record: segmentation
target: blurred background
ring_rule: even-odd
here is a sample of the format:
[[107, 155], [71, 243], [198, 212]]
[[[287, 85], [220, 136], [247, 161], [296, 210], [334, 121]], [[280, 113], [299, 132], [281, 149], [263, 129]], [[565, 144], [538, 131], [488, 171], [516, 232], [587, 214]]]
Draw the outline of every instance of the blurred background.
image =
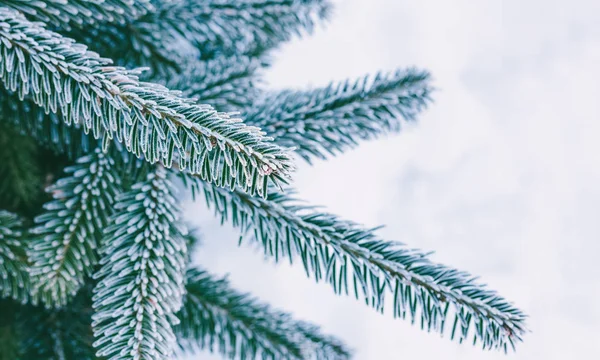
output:
[[[266, 262], [260, 252], [237, 247], [238, 232], [210, 220], [209, 213], [201, 202], [187, 204], [187, 218], [202, 229], [204, 245], [193, 258], [218, 274], [227, 274], [235, 288], [249, 291], [278, 308], [295, 313], [296, 317], [320, 324], [326, 332], [337, 335], [355, 350], [355, 359], [584, 359], [600, 357], [600, 348], [594, 343], [600, 336], [600, 220], [600, 143], [600, 68], [600, 1], [507, 0], [461, 1], [340, 0], [330, 23], [310, 37], [287, 44], [276, 53], [274, 66], [266, 75], [270, 88], [319, 86], [331, 81], [411, 65], [431, 70], [436, 88], [435, 102], [416, 124], [409, 125], [399, 134], [368, 143], [339, 157], [310, 166], [301, 162], [294, 181], [300, 197], [325, 206], [327, 210], [369, 226], [387, 224], [378, 234], [426, 250], [436, 250], [435, 260], [481, 275], [481, 279], [530, 314], [530, 332], [514, 354], [486, 352], [427, 333], [405, 321], [393, 319], [392, 314], [380, 315], [351, 297], [336, 297], [327, 284], [316, 284], [305, 276], [302, 268]], [[184, 359], [219, 359], [202, 353]]]

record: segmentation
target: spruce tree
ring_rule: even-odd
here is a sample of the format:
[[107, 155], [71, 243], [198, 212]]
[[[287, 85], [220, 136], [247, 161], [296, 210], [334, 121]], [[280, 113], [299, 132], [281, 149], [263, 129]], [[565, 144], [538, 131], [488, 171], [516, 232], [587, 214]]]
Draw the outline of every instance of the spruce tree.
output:
[[0, 359], [171, 359], [177, 350], [205, 349], [233, 359], [343, 359], [351, 357], [350, 347], [312, 326], [232, 288], [229, 283], [190, 263], [188, 253], [199, 241], [183, 222], [178, 198], [187, 195], [210, 206], [217, 218], [240, 229], [242, 243], [252, 242], [277, 261], [290, 260], [317, 281], [329, 283], [336, 294], [350, 294], [380, 312], [417, 323], [420, 328], [490, 349], [507, 350], [523, 338], [526, 317], [519, 309], [463, 271], [432, 262], [428, 254], [379, 237], [376, 231], [299, 202], [288, 184], [296, 161], [317, 161], [335, 156], [363, 141], [400, 130], [402, 123], [413, 120], [430, 102], [430, 76], [426, 71], [410, 68], [348, 80], [309, 90], [268, 91], [262, 86], [261, 73], [270, 63], [269, 51], [295, 36], [304, 36], [332, 13], [327, 0], [0, 0]]

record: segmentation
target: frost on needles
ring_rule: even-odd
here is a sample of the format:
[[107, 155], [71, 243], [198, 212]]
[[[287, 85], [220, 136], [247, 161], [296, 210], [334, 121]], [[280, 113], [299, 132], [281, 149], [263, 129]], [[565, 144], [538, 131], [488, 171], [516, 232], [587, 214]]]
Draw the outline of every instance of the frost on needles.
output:
[[0, 320], [0, 359], [169, 359], [180, 351], [194, 352], [200, 349], [236, 359], [346, 359], [352, 357], [352, 346], [239, 290], [190, 259], [189, 249], [200, 246], [194, 233], [187, 233], [179, 205], [188, 193], [193, 200], [205, 202], [220, 222], [229, 222], [240, 230], [243, 242], [262, 247], [266, 255], [302, 266], [310, 278], [328, 283], [336, 294], [351, 294], [379, 312], [407, 320], [461, 342], [467, 340], [488, 350], [514, 348], [526, 332], [525, 313], [465, 272], [430, 261], [427, 253], [380, 238], [375, 231], [298, 201], [287, 183], [293, 177], [294, 161], [324, 161], [366, 141], [400, 131], [406, 121], [414, 121], [431, 102], [432, 87], [429, 72], [415, 68], [399, 69], [337, 82], [315, 89], [268, 91], [261, 76], [271, 63], [270, 51], [294, 37], [305, 36], [334, 13], [328, 0], [42, 0], [0, 0]]

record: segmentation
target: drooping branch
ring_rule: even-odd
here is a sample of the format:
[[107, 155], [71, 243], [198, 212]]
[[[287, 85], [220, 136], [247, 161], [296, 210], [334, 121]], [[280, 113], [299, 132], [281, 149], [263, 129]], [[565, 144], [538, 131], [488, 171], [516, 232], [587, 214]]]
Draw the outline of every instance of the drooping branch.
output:
[[409, 248], [401, 244], [381, 240], [372, 229], [365, 229], [355, 223], [341, 219], [333, 215], [317, 211], [313, 207], [300, 204], [293, 198], [282, 193], [271, 193], [267, 199], [251, 197], [240, 191], [219, 188], [207, 183], [190, 179], [191, 185], [203, 194], [207, 203], [222, 221], [231, 221], [233, 225], [241, 229], [244, 238], [261, 245], [266, 253], [277, 260], [287, 257], [291, 261], [300, 261], [309, 276], [314, 276], [317, 281], [327, 281], [337, 294], [351, 292], [379, 311], [383, 311], [385, 296], [393, 296], [393, 312], [395, 316], [420, 322], [422, 328], [443, 333], [450, 333], [451, 338], [465, 339], [469, 337], [486, 348], [498, 348], [505, 349], [520, 340], [525, 331], [525, 315], [508, 301], [479, 283], [468, 273], [432, 262], [426, 253]]

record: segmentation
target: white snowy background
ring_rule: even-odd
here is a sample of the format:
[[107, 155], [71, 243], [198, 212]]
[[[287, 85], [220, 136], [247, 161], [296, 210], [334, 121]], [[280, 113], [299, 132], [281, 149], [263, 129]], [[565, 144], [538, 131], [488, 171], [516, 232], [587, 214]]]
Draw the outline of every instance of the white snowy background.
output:
[[[329, 287], [306, 278], [301, 268], [265, 262], [261, 254], [246, 247], [237, 248], [237, 232], [214, 221], [202, 203], [188, 205], [187, 217], [201, 227], [205, 244], [195, 256], [197, 262], [219, 274], [229, 273], [232, 284], [304, 319], [320, 324], [326, 332], [337, 335], [355, 350], [355, 359], [599, 359], [600, 353], [600, 260], [600, 156], [600, 65], [600, 1], [525, 1], [511, 0], [463, 1], [341, 0], [330, 23], [312, 36], [287, 44], [278, 53], [275, 66], [266, 75], [273, 88], [319, 86], [333, 80], [412, 65], [431, 70], [437, 90], [434, 103], [416, 125], [381, 140], [362, 144], [360, 148], [311, 167], [302, 163], [294, 178], [301, 197], [324, 206], [330, 211], [369, 226], [388, 224], [379, 235], [427, 250], [436, 250], [435, 260], [470, 271], [529, 313], [530, 332], [514, 354], [487, 352], [444, 339], [399, 320], [378, 314], [354, 299], [334, 296]], [[202, 352], [188, 359], [218, 359]]]

